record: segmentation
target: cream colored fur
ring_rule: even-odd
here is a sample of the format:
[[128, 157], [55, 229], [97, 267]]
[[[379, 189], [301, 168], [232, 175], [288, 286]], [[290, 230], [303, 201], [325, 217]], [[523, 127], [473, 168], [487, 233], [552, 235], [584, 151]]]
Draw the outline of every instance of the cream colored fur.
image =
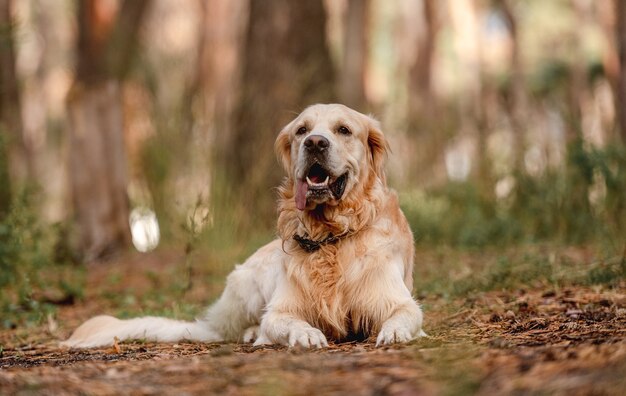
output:
[[[413, 283], [413, 238], [407, 222], [399, 207], [396, 195], [387, 188], [383, 169], [388, 147], [377, 121], [342, 105], [312, 105], [281, 131], [276, 142], [276, 151], [288, 175], [280, 189], [278, 229], [279, 238], [260, 249], [229, 275], [222, 296], [195, 322], [186, 322], [154, 317], [121, 320], [108, 316], [99, 316], [86, 321], [62, 345], [70, 347], [93, 347], [111, 345], [115, 340], [142, 339], [167, 342], [186, 340], [207, 342], [230, 341], [309, 347], [325, 347], [328, 339], [339, 341], [353, 334], [375, 337], [377, 345], [406, 342], [423, 335], [421, 309], [411, 294]], [[308, 134], [322, 135], [330, 141], [327, 167], [336, 175], [348, 172], [347, 188], [341, 199], [330, 199], [321, 205], [308, 202], [305, 211], [298, 210], [294, 203], [295, 179], [304, 177], [305, 167], [303, 142]], [[322, 246], [320, 250], [310, 253], [304, 251], [292, 238], [295, 233], [319, 240], [329, 235], [345, 235], [339, 242]], [[351, 134], [342, 134], [337, 132], [340, 126], [348, 127]], [[296, 133], [303, 126], [307, 126], [307, 134]]]

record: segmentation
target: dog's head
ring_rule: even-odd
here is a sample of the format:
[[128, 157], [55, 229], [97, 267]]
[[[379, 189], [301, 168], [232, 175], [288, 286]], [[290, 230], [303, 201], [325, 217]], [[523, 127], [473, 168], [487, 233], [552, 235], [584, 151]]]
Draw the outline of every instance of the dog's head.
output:
[[335, 206], [365, 183], [375, 178], [385, 184], [384, 165], [388, 150], [388, 144], [376, 120], [340, 104], [317, 104], [307, 108], [279, 133], [275, 146], [277, 154], [293, 184], [296, 207], [300, 210], [310, 210], [321, 204]]

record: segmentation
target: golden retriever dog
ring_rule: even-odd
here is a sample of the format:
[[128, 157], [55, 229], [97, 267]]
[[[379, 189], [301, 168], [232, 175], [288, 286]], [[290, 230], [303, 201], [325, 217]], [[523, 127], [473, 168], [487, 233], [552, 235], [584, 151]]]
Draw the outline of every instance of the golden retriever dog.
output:
[[261, 248], [228, 276], [224, 293], [202, 316], [191, 323], [156, 317], [120, 320], [110, 316], [95, 317], [82, 324], [63, 345], [71, 347], [93, 347], [111, 345], [115, 340], [143, 339], [151, 341], [172, 342], [184, 340], [207, 342], [253, 342], [257, 345], [268, 344], [320, 348], [328, 345], [328, 340], [367, 339], [376, 337], [376, 345], [406, 342], [422, 336], [422, 311], [412, 296], [413, 279], [414, 243], [408, 223], [399, 206], [396, 194], [387, 187], [384, 168], [389, 146], [376, 120], [340, 104], [317, 104], [307, 108], [280, 132], [275, 143], [275, 149], [287, 175], [279, 191], [278, 239]]

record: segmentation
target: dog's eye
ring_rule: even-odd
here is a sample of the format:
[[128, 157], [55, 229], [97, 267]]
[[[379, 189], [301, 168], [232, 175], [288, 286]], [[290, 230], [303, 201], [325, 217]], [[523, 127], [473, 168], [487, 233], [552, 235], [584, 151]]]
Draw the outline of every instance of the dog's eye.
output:
[[350, 135], [352, 134], [350, 130], [350, 129], [345, 126], [341, 126], [338, 128], [338, 132], [345, 135]]
[[304, 126], [300, 127], [296, 132], [296, 135], [302, 135], [306, 133], [307, 132], [307, 128]]

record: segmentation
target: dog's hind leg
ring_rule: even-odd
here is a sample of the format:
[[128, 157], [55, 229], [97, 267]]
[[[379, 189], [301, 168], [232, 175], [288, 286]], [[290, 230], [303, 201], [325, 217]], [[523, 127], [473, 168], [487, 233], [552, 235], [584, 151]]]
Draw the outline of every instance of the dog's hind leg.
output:
[[242, 341], [245, 330], [258, 324], [265, 306], [276, 285], [276, 274], [280, 269], [282, 253], [278, 240], [260, 249], [243, 264], [238, 266], [228, 277], [226, 288], [218, 300], [206, 310], [204, 315], [192, 322], [188, 322], [156, 317], [145, 317], [123, 320], [108, 316], [100, 316], [90, 319], [79, 327], [68, 340], [61, 343], [62, 346], [85, 348], [112, 345], [116, 338], [120, 341], [134, 339], [142, 339], [147, 341], [174, 342], [185, 340], [207, 342], [234, 341]]
[[[199, 320], [219, 334], [227, 341], [250, 341], [250, 334], [245, 330], [259, 325], [267, 304], [276, 289], [276, 280], [281, 272], [284, 254], [280, 240], [276, 240], [261, 248], [251, 256], [243, 264], [236, 266], [235, 270], [228, 276], [225, 289], [220, 297], [206, 312]], [[260, 335], [257, 330], [256, 336]]]
[[241, 341], [245, 330], [251, 326], [258, 325], [263, 303], [263, 299], [260, 291], [256, 284], [255, 271], [241, 264], [228, 276], [226, 288], [218, 300], [208, 308], [204, 315], [192, 322], [181, 321], [158, 317], [143, 317], [123, 320], [104, 315], [95, 317], [87, 321], [77, 328], [69, 339], [61, 343], [61, 346], [83, 348], [96, 347], [112, 345], [116, 339], [120, 341], [135, 339], [160, 342], [175, 342], [185, 340], [207, 342], [234, 341]]
[[224, 340], [229, 341], [240, 341], [246, 329], [259, 323], [259, 314], [262, 309], [262, 299], [254, 283], [253, 272], [242, 266], [238, 266], [228, 277], [225, 290], [217, 301], [207, 309], [204, 315], [198, 319], [223, 336]]

